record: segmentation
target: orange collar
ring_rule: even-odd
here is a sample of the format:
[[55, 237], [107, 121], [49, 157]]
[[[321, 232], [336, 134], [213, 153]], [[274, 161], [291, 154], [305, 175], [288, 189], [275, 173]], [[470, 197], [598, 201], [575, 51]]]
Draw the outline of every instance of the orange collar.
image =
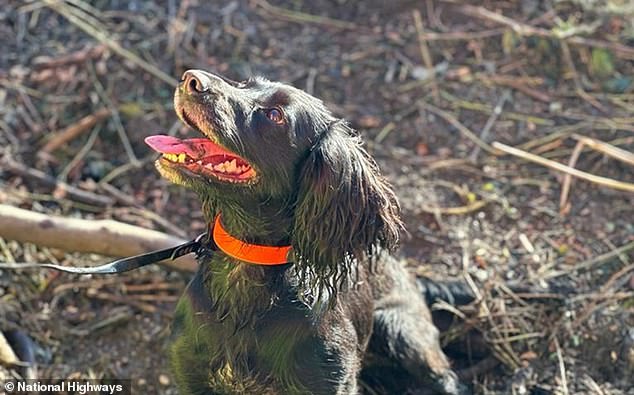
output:
[[212, 234], [213, 240], [218, 248], [230, 257], [253, 264], [262, 265], [282, 265], [290, 262], [290, 258], [292, 246], [284, 246], [281, 247], [260, 245], [247, 243], [233, 237], [223, 228], [220, 218], [220, 213], [215, 218]]

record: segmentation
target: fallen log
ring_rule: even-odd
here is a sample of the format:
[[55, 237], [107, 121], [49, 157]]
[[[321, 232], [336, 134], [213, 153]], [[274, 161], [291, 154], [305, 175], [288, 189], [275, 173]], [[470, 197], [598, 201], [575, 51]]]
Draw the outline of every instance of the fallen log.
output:
[[[41, 246], [55, 248], [71, 252], [94, 253], [114, 257], [125, 257], [132, 256], [155, 250], [172, 247], [184, 243], [184, 239], [157, 231], [144, 228], [112, 220], [90, 220], [74, 218], [69, 218], [38, 213], [8, 205], [0, 204], [0, 238], [31, 243]], [[196, 270], [197, 264], [193, 255], [187, 255], [172, 261], [161, 261], [164, 265], [177, 270], [192, 272]]]

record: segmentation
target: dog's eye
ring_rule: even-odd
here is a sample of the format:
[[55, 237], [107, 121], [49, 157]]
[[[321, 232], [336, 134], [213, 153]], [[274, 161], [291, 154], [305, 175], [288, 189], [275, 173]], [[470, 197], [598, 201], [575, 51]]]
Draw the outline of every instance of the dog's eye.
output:
[[273, 109], [269, 109], [265, 110], [265, 113], [268, 119], [272, 122], [277, 125], [283, 125], [285, 122], [285, 120], [283, 112], [278, 108], [271, 108]]

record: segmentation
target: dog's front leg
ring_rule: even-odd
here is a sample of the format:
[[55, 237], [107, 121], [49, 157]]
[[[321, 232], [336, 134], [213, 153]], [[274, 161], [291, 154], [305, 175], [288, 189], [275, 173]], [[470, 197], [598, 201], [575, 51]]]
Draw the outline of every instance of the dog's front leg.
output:
[[440, 347], [438, 329], [434, 326], [429, 309], [412, 279], [404, 268], [394, 265], [387, 272], [391, 284], [378, 299], [375, 304], [374, 323], [374, 331], [370, 344], [371, 352], [378, 356], [386, 356], [390, 361], [408, 372], [415, 381], [420, 389], [434, 389], [434, 394], [457, 395], [466, 395], [471, 392], [460, 382], [456, 374], [451, 368], [447, 358]]

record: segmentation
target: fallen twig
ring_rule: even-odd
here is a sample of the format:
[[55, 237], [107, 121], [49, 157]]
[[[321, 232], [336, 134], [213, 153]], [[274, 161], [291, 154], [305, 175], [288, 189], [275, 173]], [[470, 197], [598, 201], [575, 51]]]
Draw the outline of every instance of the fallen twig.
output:
[[[511, 96], [509, 91], [505, 90], [502, 94], [495, 107], [492, 113], [488, 119], [479, 136], [481, 141], [486, 141], [490, 130], [493, 126], [502, 112], [505, 103], [509, 100]], [[476, 161], [480, 151], [480, 146], [476, 146], [469, 157], [472, 162]]]
[[[106, 301], [113, 302], [117, 304], [126, 304], [131, 306], [148, 314], [152, 314], [157, 312], [157, 307], [153, 304], [137, 300], [132, 299], [128, 296], [117, 295], [104, 292], [98, 292], [96, 293], [87, 293], [87, 296], [93, 298]], [[109, 323], [109, 320], [104, 323]]]
[[499, 13], [494, 12], [480, 6], [462, 5], [460, 8], [462, 12], [468, 15], [492, 21], [506, 26], [510, 28], [516, 33], [522, 36], [535, 36], [559, 39], [564, 40], [572, 44], [609, 49], [619, 54], [624, 58], [632, 60], [634, 57], [634, 48], [619, 43], [603, 41], [576, 36], [564, 36], [554, 31], [534, 27], [514, 20]]
[[[452, 106], [474, 111], [490, 114], [494, 113], [494, 107], [489, 104], [485, 103], [464, 100], [454, 96], [443, 90], [441, 92], [441, 96], [452, 104]], [[553, 120], [540, 117], [534, 115], [524, 114], [510, 111], [506, 111], [500, 114], [500, 118], [533, 123], [537, 125], [551, 126], [555, 124]]]
[[[158, 249], [172, 247], [185, 242], [183, 239], [160, 232], [111, 220], [88, 220], [47, 215], [30, 211], [7, 205], [0, 204], [0, 238], [32, 243], [38, 245], [61, 249], [65, 251], [72, 251], [97, 254], [116, 257], [132, 256]], [[197, 266], [194, 256], [188, 255], [173, 261], [164, 261], [165, 265], [175, 269], [193, 272]]]
[[434, 67], [430, 52], [426, 41], [424, 37], [424, 29], [421, 14], [419, 10], [416, 9], [412, 11], [414, 20], [414, 24], [416, 28], [419, 46], [421, 57], [423, 61], [425, 66], [429, 72], [432, 92], [434, 98], [437, 102], [439, 99], [439, 90], [435, 75]]
[[619, 255], [628, 253], [630, 250], [634, 250], [634, 241], [633, 241], [606, 253], [599, 255], [585, 261], [579, 263], [565, 270], [557, 271], [552, 271], [544, 276], [544, 280], [558, 277], [570, 274], [579, 270], [588, 269], [596, 265], [600, 264], [609, 260]]
[[293, 11], [280, 7], [271, 5], [266, 0], [257, 0], [256, 4], [266, 12], [293, 22], [304, 23], [309, 23], [327, 26], [342, 29], [356, 29], [357, 25], [353, 23], [321, 16], [301, 12]]
[[[565, 174], [562, 182], [562, 186], [560, 196], [560, 205], [559, 203], [560, 214], [564, 215], [568, 211], [567, 207], [569, 207], [568, 202], [568, 196], [570, 188], [572, 181], [572, 175], [568, 173]], [[578, 159], [580, 155], [583, 150], [584, 145], [580, 140], [576, 145], [572, 153], [568, 162], [568, 167], [574, 168]]]
[[524, 84], [516, 78], [505, 76], [487, 76], [488, 80], [494, 83], [512, 88], [523, 93], [528, 96], [534, 99], [547, 103], [551, 103], [553, 99], [550, 95], [529, 87]]
[[31, 63], [36, 69], [56, 68], [65, 66], [76, 63], [82, 63], [88, 60], [101, 57], [104, 53], [107, 47], [106, 45], [102, 44], [87, 47], [80, 50], [53, 58], [48, 56], [41, 56], [35, 57]]
[[624, 162], [634, 166], [634, 154], [628, 151], [622, 149], [611, 144], [589, 137], [576, 134], [573, 134], [571, 137], [576, 140], [591, 148], [601, 152], [616, 159]]
[[480, 31], [472, 32], [453, 31], [440, 33], [438, 32], [431, 32], [427, 31], [422, 34], [422, 38], [428, 41], [442, 41], [465, 40], [471, 40], [482, 39], [496, 36], [500, 35], [504, 33], [504, 29], [496, 28], [498, 29], [492, 29]]
[[86, 13], [76, 8], [72, 8], [62, 2], [54, 0], [43, 0], [46, 5], [53, 10], [63, 16], [73, 24], [102, 43], [106, 45], [114, 52], [140, 67], [144, 70], [170, 85], [177, 86], [177, 81], [157, 67], [149, 63], [128, 49], [122, 47], [119, 43], [112, 39], [109, 33], [94, 27], [86, 20]]
[[581, 82], [578, 74], [568, 46], [566, 42], [561, 42], [561, 48], [563, 57], [571, 73], [577, 95], [601, 112], [605, 114], [607, 111], [605, 107], [595, 98], [589, 94], [585, 91]]
[[94, 87], [101, 100], [104, 102], [111, 113], [113, 122], [123, 146], [124, 149], [131, 163], [140, 167], [140, 163], [135, 154], [128, 136], [122, 123], [117, 106], [110, 99], [99, 79], [91, 64], [89, 68], [89, 73], [93, 82]]
[[465, 206], [453, 207], [441, 207], [423, 206], [421, 207], [422, 211], [429, 213], [435, 213], [451, 215], [464, 215], [478, 210], [484, 207], [489, 201], [483, 200], [479, 200], [471, 203]]
[[139, 206], [139, 203], [135, 200], [133, 196], [130, 195], [123, 192], [112, 185], [106, 182], [98, 182], [98, 187], [105, 192], [113, 196], [115, 200], [123, 205], [128, 206]]
[[575, 169], [555, 161], [550, 160], [498, 142], [493, 142], [492, 146], [496, 149], [504, 152], [542, 165], [588, 181], [600, 185], [619, 190], [623, 190], [629, 192], [634, 192], [634, 184], [599, 176]]
[[567, 382], [567, 378], [565, 365], [561, 348], [558, 341], [557, 337], [554, 338], [554, 343], [559, 366], [560, 380], [563, 395], [568, 395], [569, 391]]
[[127, 292], [151, 292], [171, 290], [179, 291], [183, 288], [180, 284], [176, 284], [167, 282], [150, 282], [152, 283], [136, 284], [123, 284], [123, 289]]
[[424, 109], [433, 113], [439, 116], [444, 119], [458, 130], [462, 134], [473, 142], [482, 149], [487, 152], [493, 155], [499, 154], [488, 144], [482, 141], [475, 133], [470, 130], [456, 119], [453, 115], [430, 104], [423, 101], [420, 101], [419, 105]]
[[58, 179], [65, 182], [67, 179], [68, 175], [85, 157], [89, 153], [93, 146], [100, 132], [101, 128], [100, 126], [96, 126], [93, 130], [86, 142], [82, 147], [72, 159], [62, 170], [58, 175]]
[[[134, 314], [129, 306], [119, 306], [109, 312], [108, 316], [102, 320], [77, 327], [67, 328], [68, 332], [74, 336], [88, 336], [95, 332], [122, 325], [130, 320], [130, 319]], [[129, 303], [129, 301], [116, 301], [119, 303], [126, 303], [135, 307], [133, 303]], [[105, 299], [103, 298], [99, 298], [100, 295], [88, 295], [100, 299]], [[149, 313], [152, 313], [156, 310], [153, 310]], [[106, 300], [110, 300], [108, 297]]]
[[[569, 167], [573, 168], [585, 146], [587, 146], [624, 162], [634, 166], [634, 154], [610, 144], [589, 137], [573, 134], [571, 137], [578, 141], [570, 157], [568, 165]], [[560, 212], [564, 212], [567, 205], [569, 191], [572, 180], [572, 176], [570, 174], [566, 174], [562, 183], [562, 189], [560, 197]]]
[[53, 187], [58, 194], [67, 194], [74, 199], [93, 205], [100, 206], [110, 206], [114, 204], [114, 200], [109, 197], [100, 195], [84, 190], [80, 189], [58, 180], [37, 169], [31, 168], [18, 163], [12, 160], [8, 159], [1, 162], [3, 166], [3, 170], [25, 177], [32, 178], [46, 185]]
[[41, 149], [43, 152], [50, 153], [72, 140], [81, 134], [89, 130], [97, 124], [110, 116], [112, 112], [107, 108], [102, 108], [91, 114], [86, 116], [71, 125], [60, 131], [52, 132], [51, 137], [45, 145]]
[[553, 129], [548, 134], [526, 142], [519, 145], [518, 148], [525, 150], [532, 150], [536, 147], [542, 146], [556, 140], [569, 137], [576, 130], [580, 130], [584, 128], [591, 127], [592, 123], [587, 121], [583, 121], [575, 124], [569, 125], [560, 126]]

